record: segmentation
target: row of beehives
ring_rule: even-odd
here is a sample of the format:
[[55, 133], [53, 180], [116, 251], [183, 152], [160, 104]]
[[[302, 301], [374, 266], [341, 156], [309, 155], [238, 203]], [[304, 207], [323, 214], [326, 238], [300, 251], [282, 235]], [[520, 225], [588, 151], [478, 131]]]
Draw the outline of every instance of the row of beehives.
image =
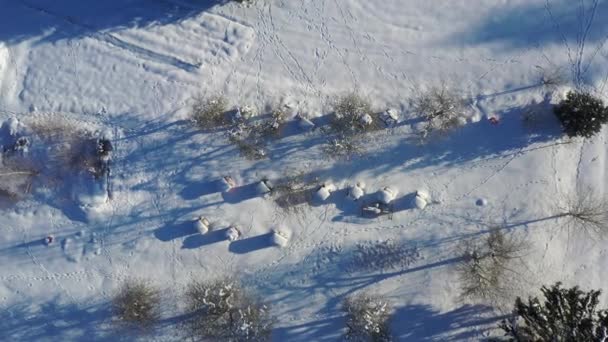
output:
[[[387, 186], [382, 188], [375, 193], [372, 193], [362, 207], [362, 214], [378, 216], [390, 212], [392, 203], [397, 198], [398, 190], [393, 187]], [[326, 202], [329, 198], [338, 188], [332, 183], [326, 182], [317, 187], [313, 195], [313, 200], [317, 203], [321, 203]], [[355, 202], [361, 200], [366, 194], [366, 185], [362, 182], [357, 182], [356, 184], [348, 187], [346, 194], [348, 199]], [[281, 247], [287, 245], [290, 237], [289, 230], [282, 228], [277, 228], [272, 231], [271, 236], [271, 241], [273, 244]], [[430, 197], [426, 191], [422, 190], [417, 190], [413, 199], [411, 205], [419, 209], [424, 209], [430, 201]], [[206, 234], [212, 229], [212, 225], [206, 217], [200, 216], [194, 221], [194, 225], [197, 231], [201, 234]], [[229, 241], [234, 241], [238, 239], [242, 236], [241, 230], [236, 226], [232, 224], [225, 232], [225, 238]], [[264, 195], [272, 192], [273, 186], [269, 180], [262, 180], [256, 186], [256, 190], [259, 195]], [[236, 187], [236, 183], [231, 177], [227, 176], [222, 178], [223, 190], [227, 192]]]

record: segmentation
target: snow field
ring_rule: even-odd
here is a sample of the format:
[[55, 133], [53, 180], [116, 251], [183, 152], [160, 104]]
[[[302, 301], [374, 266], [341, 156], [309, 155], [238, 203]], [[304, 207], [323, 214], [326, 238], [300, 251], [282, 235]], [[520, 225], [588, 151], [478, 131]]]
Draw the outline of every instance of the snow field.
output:
[[[591, 186], [598, 194], [605, 192], [606, 131], [589, 141], [564, 140], [548, 106], [538, 125], [523, 125], [522, 113], [534, 101], [541, 103], [553, 92], [553, 104], [570, 83], [553, 90], [539, 84], [539, 68], [569, 70], [569, 55], [560, 37], [575, 41], [576, 13], [567, 1], [550, 1], [558, 16], [549, 19], [544, 0], [520, 0], [507, 2], [390, 0], [378, 1], [259, 1], [248, 7], [232, 4], [212, 6], [206, 1], [112, 1], [87, 5], [75, 0], [57, 2], [0, 0], [0, 116], [4, 120], [14, 117], [26, 124], [67, 121], [66, 127], [112, 132], [111, 197], [96, 197], [95, 184], [76, 176], [40, 186], [24, 201], [1, 209], [0, 222], [0, 340], [57, 340], [112, 339], [104, 307], [122, 281], [133, 276], [149, 279], [168, 292], [167, 318], [180, 316], [180, 292], [192, 279], [237, 276], [267, 301], [278, 319], [273, 337], [278, 341], [332, 340], [342, 333], [341, 300], [363, 290], [388, 297], [395, 308], [394, 332], [398, 340], [477, 340], [488, 335], [503, 309], [461, 300], [454, 266], [460, 242], [485, 236], [488, 225], [505, 225], [531, 242], [533, 249], [526, 257], [518, 296], [533, 293], [540, 285], [559, 280], [587, 288], [603, 288], [607, 248], [592, 239], [559, 229], [559, 220], [541, 220], [555, 213], [555, 206], [577, 191]], [[267, 107], [290, 104], [288, 129], [268, 146], [268, 158], [256, 162], [242, 158], [221, 132], [202, 132], [187, 121], [192, 98], [198, 94], [227, 96], [231, 107], [253, 106], [263, 115]], [[398, 124], [366, 136], [368, 150], [363, 156], [342, 161], [328, 158], [321, 148], [326, 138], [320, 130], [337, 97], [354, 90], [369, 98], [378, 113], [390, 107], [400, 114]], [[469, 122], [441, 138], [419, 145], [411, 99], [442, 82], [468, 100]], [[308, 177], [312, 193], [329, 180], [336, 187], [324, 188], [321, 202], [283, 209], [259, 183], [262, 179], [278, 180], [301, 173]], [[584, 55], [590, 63], [587, 82], [602, 94], [608, 56], [601, 42], [602, 23], [596, 19]], [[370, 219], [359, 216], [360, 205], [388, 186], [394, 190], [381, 199], [392, 204], [395, 213]], [[172, 326], [159, 328], [155, 341], [180, 340]], [[30, 153], [38, 160], [46, 160], [48, 148], [33, 139]], [[202, 235], [194, 221], [203, 215], [213, 226]], [[100, 199], [104, 204], [83, 210], [79, 205]], [[349, 193], [348, 186], [359, 182], [366, 185]], [[48, 247], [41, 242], [50, 234], [56, 238]], [[499, 117], [499, 124], [490, 124], [489, 117]]]

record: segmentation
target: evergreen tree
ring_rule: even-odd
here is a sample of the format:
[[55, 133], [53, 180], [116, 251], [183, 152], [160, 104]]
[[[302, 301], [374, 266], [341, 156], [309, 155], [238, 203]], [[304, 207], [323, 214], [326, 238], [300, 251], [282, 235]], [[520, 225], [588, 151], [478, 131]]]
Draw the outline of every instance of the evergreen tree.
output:
[[600, 131], [603, 124], [608, 122], [608, 110], [604, 105], [602, 100], [591, 95], [592, 94], [581, 92], [569, 92], [566, 99], [562, 101], [554, 109], [556, 115], [561, 122], [567, 135], [572, 137], [577, 136], [582, 136], [587, 138], [592, 136]]
[[608, 341], [608, 311], [597, 309], [601, 291], [595, 290], [585, 292], [576, 287], [564, 289], [559, 282], [548, 288], [544, 285], [541, 289], [544, 297], [544, 303], [536, 297], [529, 297], [527, 303], [518, 297], [515, 304], [514, 314], [512, 318], [501, 322], [500, 327], [510, 341], [525, 342], [585, 342]]

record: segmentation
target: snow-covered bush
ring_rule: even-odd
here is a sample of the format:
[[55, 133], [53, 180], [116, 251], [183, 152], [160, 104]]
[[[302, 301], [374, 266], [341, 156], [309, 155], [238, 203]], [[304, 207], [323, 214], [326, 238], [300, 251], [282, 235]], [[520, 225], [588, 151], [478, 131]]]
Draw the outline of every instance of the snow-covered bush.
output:
[[421, 127], [420, 134], [423, 139], [427, 138], [432, 134], [444, 134], [466, 123], [466, 113], [464, 100], [444, 86], [437, 88], [433, 88], [426, 92], [419, 95], [413, 102], [413, 108], [414, 112], [421, 116], [424, 121]]
[[253, 121], [242, 121], [228, 132], [228, 137], [229, 141], [236, 145], [243, 156], [249, 159], [256, 160], [267, 158], [267, 151], [266, 146], [269, 140], [278, 137], [281, 129], [284, 124], [286, 119], [284, 110], [275, 110], [267, 117]]
[[504, 332], [506, 337], [511, 341], [528, 341], [551, 342], [556, 341], [573, 342], [578, 341], [606, 341], [608, 337], [608, 311], [597, 308], [601, 291], [597, 290], [592, 290], [585, 292], [576, 287], [564, 289], [559, 282], [550, 287], [542, 286], [541, 291], [544, 298], [529, 297], [526, 303], [519, 296], [516, 300], [513, 315], [510, 319], [503, 320], [499, 326]]
[[280, 132], [286, 121], [287, 115], [284, 108], [273, 109], [270, 116], [263, 119], [256, 123], [252, 127], [252, 134], [253, 134], [260, 139], [269, 139], [278, 137]]
[[462, 258], [457, 267], [461, 288], [461, 293], [463, 297], [493, 300], [505, 296], [510, 285], [506, 282], [513, 283], [518, 274], [514, 271], [515, 263], [522, 258], [529, 246], [524, 240], [507, 235], [499, 228], [493, 228], [485, 239], [470, 241], [464, 241], [460, 247], [462, 251]]
[[399, 114], [397, 110], [390, 108], [382, 112], [379, 116], [380, 120], [384, 123], [386, 127], [392, 127], [399, 123]]
[[123, 324], [134, 325], [140, 328], [145, 328], [155, 323], [160, 317], [160, 291], [146, 281], [129, 279], [124, 282], [118, 291], [114, 296], [112, 300], [113, 311], [119, 322]]
[[566, 99], [562, 101], [555, 107], [554, 111], [556, 115], [561, 122], [567, 135], [572, 137], [576, 136], [580, 136], [588, 138], [594, 135], [600, 131], [603, 124], [608, 123], [608, 108], [605, 107], [602, 100], [586, 92], [574, 92], [570, 91], [567, 95]]
[[200, 96], [194, 99], [191, 115], [192, 119], [200, 128], [207, 129], [225, 126], [231, 123], [231, 122], [227, 116], [228, 104], [228, 100], [222, 96], [216, 96], [208, 98]]
[[373, 113], [369, 102], [356, 93], [350, 93], [338, 99], [334, 106], [334, 111], [331, 123], [333, 130], [343, 135], [350, 135], [366, 131], [370, 129], [374, 123]]
[[237, 147], [243, 157], [252, 160], [258, 160], [266, 158], [268, 154], [266, 150], [264, 139], [257, 134], [253, 133], [252, 127], [245, 124], [236, 127], [228, 132], [228, 140]]
[[237, 108], [235, 113], [233, 119], [238, 122], [246, 121], [258, 115], [258, 113], [257, 109], [253, 106], [245, 105], [246, 106], [239, 107]]
[[381, 297], [375, 297], [364, 294], [360, 294], [353, 297], [347, 298], [343, 304], [342, 310], [346, 313], [346, 322], [347, 330], [344, 336], [344, 340], [359, 342], [387, 342], [392, 341], [389, 324], [390, 315], [392, 310], [389, 302]]
[[247, 341], [269, 341], [273, 322], [268, 308], [257, 301], [254, 297], [247, 293], [239, 283], [230, 279], [222, 279], [214, 281], [194, 281], [188, 286], [185, 297], [187, 307], [190, 317], [185, 324], [194, 339], [201, 340], [236, 342]]

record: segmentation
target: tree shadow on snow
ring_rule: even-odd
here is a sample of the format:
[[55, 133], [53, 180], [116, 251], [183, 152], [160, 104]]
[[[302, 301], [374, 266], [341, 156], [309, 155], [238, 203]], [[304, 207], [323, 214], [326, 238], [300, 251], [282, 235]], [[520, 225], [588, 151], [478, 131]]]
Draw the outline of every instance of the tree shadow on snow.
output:
[[19, 303], [4, 309], [0, 312], [0, 340], [5, 341], [58, 341], [62, 340], [79, 341], [89, 340], [100, 341], [127, 341], [133, 338], [127, 334], [114, 332], [108, 325], [110, 314], [108, 305], [93, 305], [85, 307], [74, 304], [62, 304], [54, 300], [43, 304], [27, 303]]
[[480, 24], [460, 34], [464, 36], [465, 41], [476, 44], [502, 42], [518, 48], [525, 48], [539, 44], [555, 43], [559, 44], [563, 43], [564, 39], [572, 43], [572, 47], [576, 47], [576, 41], [584, 31], [585, 27], [581, 26], [581, 22], [587, 23], [594, 15], [594, 20], [587, 34], [587, 43], [599, 42], [607, 37], [605, 33], [608, 28], [608, 21], [602, 20], [608, 16], [608, 3], [600, 1], [594, 14], [592, 11], [592, 1], [586, 2], [584, 15], [580, 10], [580, 2], [568, 0], [553, 0], [547, 3], [543, 1], [531, 2], [522, 2], [520, 6], [506, 5], [501, 8], [494, 9], [491, 16], [482, 16], [483, 20]]
[[410, 305], [396, 309], [392, 317], [391, 323], [395, 338], [400, 341], [422, 342], [427, 341], [463, 341], [478, 340], [482, 339], [487, 332], [496, 328], [498, 322], [506, 316], [496, 316], [491, 307], [479, 305], [466, 305], [448, 312], [439, 312], [427, 305]]
[[[442, 270], [460, 261], [461, 257], [442, 256], [430, 251], [427, 259], [407, 252], [416, 247], [409, 241], [398, 242], [405, 249], [395, 252], [399, 254], [389, 256], [394, 260], [400, 260], [390, 266], [378, 266], [376, 258], [389, 257], [385, 254], [380, 256], [372, 251], [365, 256], [361, 256], [361, 250], [356, 245], [335, 249], [325, 247], [316, 249], [305, 258], [295, 264], [283, 265], [268, 275], [253, 274], [245, 276], [244, 282], [250, 281], [258, 286], [257, 291], [263, 296], [268, 296], [279, 307], [292, 309], [278, 314], [296, 314], [309, 309], [311, 298], [315, 298], [315, 302], [320, 301], [319, 297], [325, 297], [324, 303], [316, 313], [320, 317], [327, 317], [327, 319], [301, 324], [285, 325], [273, 332], [278, 340], [301, 341], [324, 341], [335, 340], [343, 331], [343, 318], [340, 309], [344, 300], [351, 295], [386, 280], [418, 272]], [[261, 275], [264, 281], [257, 279]]]
[[339, 315], [335, 315], [335, 316], [304, 323], [280, 327], [273, 329], [272, 336], [272, 341], [337, 341], [342, 333], [342, 329], [344, 328], [345, 320], [343, 316]]

